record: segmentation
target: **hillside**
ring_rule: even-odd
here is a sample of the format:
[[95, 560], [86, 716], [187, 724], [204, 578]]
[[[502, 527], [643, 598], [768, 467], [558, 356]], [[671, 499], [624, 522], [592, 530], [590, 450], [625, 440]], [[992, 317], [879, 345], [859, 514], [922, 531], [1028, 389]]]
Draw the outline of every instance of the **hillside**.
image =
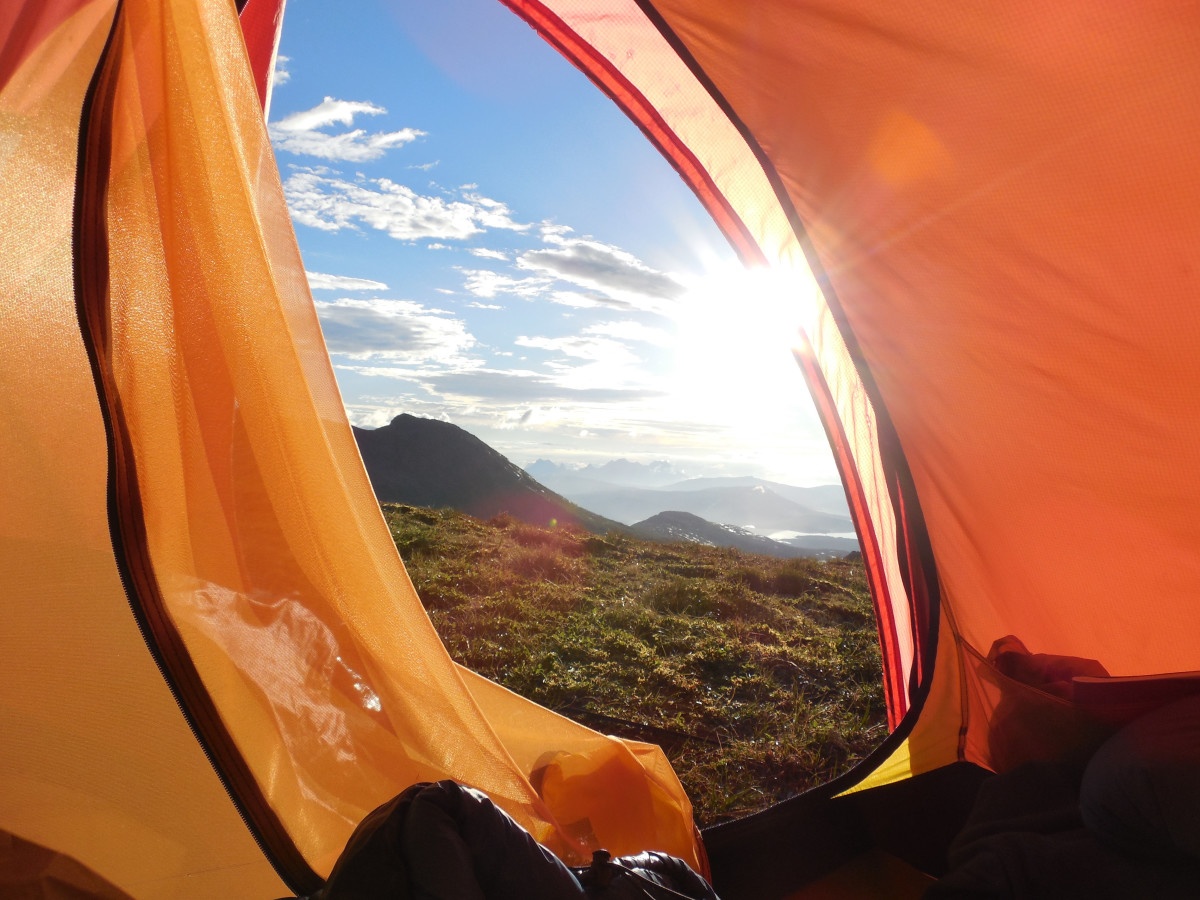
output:
[[527, 523], [570, 525], [595, 533], [605, 533], [622, 525], [579, 507], [545, 487], [479, 439], [451, 423], [403, 414], [377, 430], [352, 428], [377, 499], [384, 501], [436, 508], [451, 508], [484, 519], [506, 513]]
[[456, 513], [385, 504], [384, 511], [395, 541], [435, 627], [455, 660], [527, 697], [604, 732], [662, 745], [689, 793], [701, 826], [749, 813], [832, 778], [875, 747], [886, 735], [877, 634], [861, 561], [778, 559], [698, 544], [645, 542], [617, 532], [603, 537], [565, 528], [543, 529], [503, 516], [486, 522]]

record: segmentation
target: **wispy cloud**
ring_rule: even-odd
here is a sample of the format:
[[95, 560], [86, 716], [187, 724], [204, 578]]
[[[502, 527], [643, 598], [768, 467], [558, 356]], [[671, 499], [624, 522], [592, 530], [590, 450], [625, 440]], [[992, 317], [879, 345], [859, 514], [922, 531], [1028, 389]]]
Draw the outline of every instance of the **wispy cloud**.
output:
[[[587, 239], [565, 239], [556, 231], [549, 233], [554, 246], [520, 253], [509, 272], [486, 269], [460, 268], [466, 290], [477, 297], [492, 298], [503, 293], [527, 299], [542, 299], [556, 304], [580, 309], [599, 308], [665, 313], [685, 291], [685, 287], [667, 274], [654, 270], [629, 253], [614, 246]], [[504, 255], [495, 251], [472, 249], [473, 255], [504, 261]]]
[[546, 294], [546, 299], [556, 304], [579, 309], [594, 309], [601, 308], [633, 311], [640, 308], [638, 304], [616, 299], [610, 296], [598, 292], [582, 293], [578, 291], [562, 290], [554, 290]]
[[408, 363], [435, 363], [452, 366], [475, 365], [463, 355], [477, 344], [476, 340], [468, 331], [464, 322], [446, 311], [427, 307], [415, 301], [401, 300], [343, 298], [332, 302], [318, 302], [316, 306], [329, 352], [360, 360], [375, 359], [402, 360]]
[[543, 295], [552, 285], [552, 279], [537, 276], [520, 278], [489, 270], [482, 270], [459, 268], [465, 279], [464, 288], [474, 296], [490, 299], [500, 294], [505, 294], [529, 299]]
[[514, 342], [516, 346], [546, 350], [568, 357], [611, 364], [620, 364], [636, 362], [636, 358], [624, 343], [600, 337], [579, 336], [549, 337], [540, 337], [518, 336]]
[[587, 327], [582, 331], [585, 335], [610, 337], [620, 340], [634, 341], [659, 346], [666, 346], [672, 343], [673, 338], [669, 333], [661, 329], [651, 327], [639, 322], [625, 320], [597, 323]]
[[573, 233], [574, 229], [569, 226], [549, 221], [543, 221], [539, 226], [539, 231], [543, 239], [547, 243], [561, 243], [566, 239], [566, 235]]
[[333, 275], [306, 271], [306, 276], [311, 290], [371, 291], [380, 291], [387, 290], [388, 286], [384, 283], [367, 279], [345, 276]]
[[338, 100], [327, 96], [321, 103], [311, 109], [293, 113], [269, 126], [272, 142], [277, 149], [298, 155], [312, 156], [332, 161], [363, 162], [380, 158], [390, 149], [404, 145], [424, 136], [425, 132], [412, 128], [406, 128], [395, 131], [370, 133], [361, 128], [333, 133], [322, 130], [334, 125], [350, 128], [358, 115], [383, 115], [387, 109], [368, 102]]
[[632, 254], [615, 246], [583, 238], [569, 238], [543, 232], [552, 247], [524, 252], [516, 262], [520, 268], [572, 283], [619, 303], [630, 304], [643, 309], [659, 311], [683, 295], [686, 288], [669, 275], [652, 269]]
[[641, 396], [659, 395], [665, 392], [665, 388], [649, 370], [648, 361], [643, 353], [637, 352], [628, 343], [601, 335], [584, 333], [557, 337], [531, 336], [518, 336], [514, 342], [515, 346], [548, 354], [540, 363], [541, 368], [555, 385], [567, 391], [586, 392], [597, 390], [616, 390], [635, 393]]
[[528, 226], [515, 222], [504, 203], [473, 194], [459, 200], [419, 194], [411, 188], [385, 178], [347, 180], [336, 173], [316, 168], [297, 168], [284, 183], [284, 192], [295, 222], [330, 232], [357, 228], [361, 225], [384, 232], [395, 239], [407, 241], [422, 239], [462, 240], [490, 229], [525, 230]]
[[503, 261], [507, 261], [510, 257], [504, 252], [486, 248], [471, 248], [469, 252], [474, 255], [483, 258], [488, 258]]
[[473, 371], [448, 372], [426, 379], [426, 384], [439, 394], [457, 396], [491, 404], [533, 403], [548, 404], [577, 403], [629, 403], [659, 396], [660, 392], [642, 387], [573, 386], [535, 372], [511, 369], [480, 368]]

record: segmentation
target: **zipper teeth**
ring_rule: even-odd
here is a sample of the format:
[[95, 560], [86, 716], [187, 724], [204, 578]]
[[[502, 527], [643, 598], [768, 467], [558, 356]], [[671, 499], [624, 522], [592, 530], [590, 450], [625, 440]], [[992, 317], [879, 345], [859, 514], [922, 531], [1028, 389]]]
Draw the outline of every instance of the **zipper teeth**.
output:
[[119, 395], [113, 390], [108, 325], [108, 235], [101, 218], [107, 194], [111, 144], [106, 140], [92, 140], [92, 121], [97, 108], [106, 109], [112, 105], [119, 59], [113, 49], [124, 18], [124, 0], [118, 0], [112, 26], [84, 98], [79, 129], [72, 247], [77, 316], [97, 393], [108, 446], [107, 502], [110, 539], [122, 586], [141, 635], [190, 730], [256, 844], [284, 883], [299, 894], [320, 890], [325, 881], [309, 866], [266, 800], [224, 726], [166, 610], [150, 560], [140, 508], [140, 497]]

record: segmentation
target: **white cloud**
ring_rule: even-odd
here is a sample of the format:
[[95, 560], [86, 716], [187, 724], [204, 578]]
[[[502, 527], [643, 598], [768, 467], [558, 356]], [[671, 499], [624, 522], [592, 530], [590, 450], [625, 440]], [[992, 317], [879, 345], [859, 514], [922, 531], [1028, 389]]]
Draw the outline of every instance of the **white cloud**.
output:
[[273, 86], [277, 87], [290, 82], [290, 74], [287, 68], [290, 58], [281, 54], [276, 56], [275, 63], [271, 79]]
[[320, 170], [299, 168], [284, 183], [285, 195], [294, 220], [301, 224], [331, 232], [358, 228], [360, 224], [381, 231], [398, 240], [436, 239], [461, 240], [483, 232], [487, 228], [502, 228], [519, 231], [529, 227], [513, 221], [506, 206], [502, 203], [473, 195], [469, 200], [456, 200], [419, 194], [410, 188], [385, 178], [376, 179], [358, 178], [355, 182]]
[[586, 335], [593, 335], [652, 344], [658, 346], [669, 346], [673, 341], [672, 336], [664, 330], [651, 327], [635, 321], [611, 321], [594, 324], [587, 327], [582, 332]]
[[585, 294], [575, 291], [553, 290], [546, 295], [546, 299], [560, 305], [576, 308], [602, 308], [632, 310], [637, 308], [636, 304], [618, 300], [602, 294], [595, 293]]
[[337, 100], [331, 97], [325, 97], [321, 103], [310, 109], [293, 113], [274, 123], [274, 127], [281, 131], [296, 133], [314, 130], [336, 124], [351, 126], [355, 117], [360, 114], [375, 115], [386, 114], [386, 109], [370, 102]]
[[504, 252], [485, 248], [470, 248], [469, 252], [474, 255], [483, 258], [487, 258], [504, 261], [509, 259], [508, 255]]
[[524, 252], [516, 262], [520, 268], [570, 283], [589, 290], [602, 303], [659, 312], [679, 298], [686, 288], [670, 276], [651, 268], [631, 254], [615, 246], [588, 239], [564, 238], [561, 231], [550, 231], [543, 225], [543, 236], [552, 247]]
[[539, 229], [542, 238], [546, 243], [557, 244], [561, 244], [566, 240], [565, 236], [574, 231], [571, 227], [551, 222], [545, 221], [540, 224]]
[[516, 278], [489, 270], [459, 269], [465, 277], [465, 289], [475, 296], [490, 299], [500, 294], [508, 294], [529, 299], [543, 294], [552, 284], [552, 280], [542, 277]]
[[606, 363], [610, 365], [637, 362], [636, 358], [625, 344], [601, 337], [569, 336], [555, 338], [519, 336], [513, 343], [518, 346], [556, 352], [568, 357]]
[[[505, 204], [472, 191], [463, 192], [463, 198], [474, 206], [478, 211], [477, 215], [482, 225], [489, 228], [512, 229], [517, 227], [511, 220], [510, 211]], [[528, 229], [529, 225], [521, 225], [520, 230]]]
[[386, 378], [408, 382], [415, 387], [419, 379], [424, 376], [428, 376], [429, 372], [423, 372], [419, 367], [411, 368], [395, 365], [351, 365], [335, 363], [334, 368], [339, 371], [350, 372], [360, 376]]
[[476, 364], [463, 355], [477, 344], [463, 321], [442, 310], [429, 308], [417, 302], [405, 300], [361, 299], [342, 298], [333, 302], [318, 302], [316, 306], [329, 352], [360, 360], [377, 359], [399, 360], [410, 364], [427, 363], [469, 367]]
[[326, 274], [306, 271], [306, 276], [311, 290], [373, 291], [387, 290], [388, 286], [381, 282], [359, 278]]
[[580, 403], [603, 404], [627, 404], [658, 396], [660, 392], [639, 386], [623, 387], [596, 385], [589, 386], [565, 384], [556, 378], [525, 370], [509, 369], [491, 369], [482, 367], [469, 371], [446, 372], [429, 377], [425, 382], [429, 389], [445, 397], [469, 398], [489, 405], [522, 404], [575, 404]]
[[468, 304], [469, 308], [485, 310], [501, 310], [505, 308], [502, 305], [496, 304], [487, 304], [475, 301]]
[[[581, 309], [602, 308], [662, 313], [683, 291], [683, 287], [668, 276], [646, 267], [631, 255], [614, 247], [587, 241], [573, 241], [564, 249], [527, 251], [517, 259], [517, 270], [530, 273], [522, 276], [487, 270], [462, 268], [465, 289], [477, 297], [490, 298], [506, 294], [528, 299], [544, 299], [559, 305]], [[565, 289], [555, 286], [565, 281], [583, 289]], [[479, 256], [493, 256], [489, 253], [475, 253]]]
[[356, 405], [348, 405], [346, 409], [349, 420], [351, 424], [360, 428], [374, 429], [386, 426], [397, 416], [408, 410], [407, 406], [388, 405], [384, 406], [370, 406], [360, 404]]
[[331, 134], [323, 130], [333, 125], [352, 126], [355, 117], [359, 115], [382, 115], [387, 109], [368, 102], [338, 100], [327, 96], [321, 103], [311, 109], [293, 113], [269, 125], [272, 142], [277, 149], [292, 153], [339, 161], [362, 162], [380, 158], [390, 149], [412, 142], [426, 133], [413, 128], [405, 128], [397, 131], [369, 133], [361, 128]]
[[572, 391], [588, 391], [610, 389], [639, 392], [646, 395], [661, 393], [663, 388], [648, 371], [646, 362], [625, 343], [601, 336], [593, 336], [584, 334], [559, 337], [541, 337], [519, 336], [514, 342], [515, 346], [545, 351], [553, 355], [543, 363], [553, 383], [561, 388]]

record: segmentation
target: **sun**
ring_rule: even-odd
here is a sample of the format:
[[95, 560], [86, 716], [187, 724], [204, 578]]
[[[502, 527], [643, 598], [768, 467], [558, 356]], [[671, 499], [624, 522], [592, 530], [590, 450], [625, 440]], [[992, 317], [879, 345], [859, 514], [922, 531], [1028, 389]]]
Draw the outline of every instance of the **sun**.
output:
[[795, 354], [804, 342], [802, 336], [815, 324], [819, 302], [819, 290], [808, 270], [779, 267], [744, 267], [733, 262], [710, 266], [702, 276], [690, 282], [673, 313], [675, 340], [670, 366], [663, 383], [673, 415], [696, 421], [704, 421], [737, 436], [740, 442], [774, 458], [762, 461], [775, 469], [796, 467], [806, 445], [815, 437], [824, 443]]
[[677, 401], [710, 408], [714, 406], [746, 417], [761, 412], [761, 401], [771, 394], [763, 388], [782, 378], [784, 383], [798, 383], [800, 376], [793, 357], [803, 335], [815, 320], [817, 287], [809, 272], [777, 267], [744, 267], [735, 263], [710, 268], [689, 285], [675, 312], [677, 342], [670, 392]]

